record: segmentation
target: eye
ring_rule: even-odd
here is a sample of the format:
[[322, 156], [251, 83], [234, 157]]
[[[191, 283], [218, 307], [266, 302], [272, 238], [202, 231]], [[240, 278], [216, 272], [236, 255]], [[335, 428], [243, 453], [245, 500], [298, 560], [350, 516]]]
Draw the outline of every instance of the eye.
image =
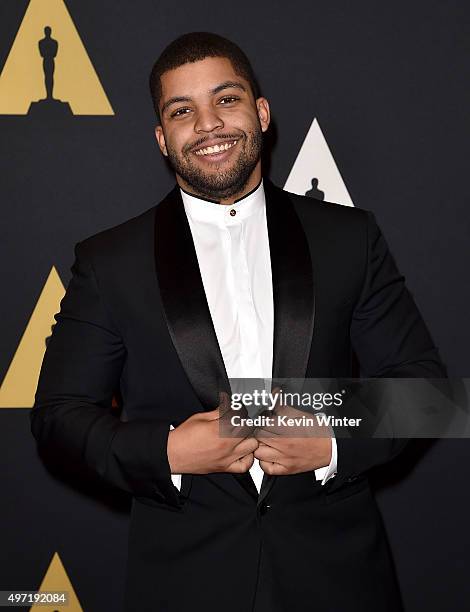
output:
[[225, 97], [221, 98], [220, 103], [225, 103], [223, 104], [231, 103], [240, 99], [236, 96], [223, 96]]
[[184, 112], [186, 111], [190, 111], [190, 109], [186, 107], [182, 108], [180, 108], [175, 111], [171, 114], [171, 117], [176, 117], [181, 116], [188, 113]]

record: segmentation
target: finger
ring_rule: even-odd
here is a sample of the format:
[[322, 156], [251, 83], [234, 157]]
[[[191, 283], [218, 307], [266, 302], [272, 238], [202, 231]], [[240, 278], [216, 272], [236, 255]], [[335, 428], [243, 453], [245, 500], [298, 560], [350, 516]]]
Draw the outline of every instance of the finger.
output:
[[289, 473], [289, 471], [287, 467], [279, 463], [266, 461], [260, 461], [260, 466], [263, 471], [268, 475], [285, 475]]
[[258, 448], [259, 444], [257, 439], [252, 437], [248, 437], [238, 442], [237, 443], [233, 450], [233, 454], [239, 457], [243, 456], [247, 454], [252, 453]]
[[278, 462], [283, 459], [283, 454], [275, 448], [266, 445], [264, 446], [259, 446], [254, 452], [254, 456], [259, 460], [274, 462]]
[[269, 437], [278, 436], [282, 435], [281, 431], [279, 427], [275, 425], [271, 426], [266, 425], [262, 427], [257, 427], [254, 431], [254, 435], [258, 438], [264, 438]]
[[250, 425], [242, 424], [244, 425], [237, 425], [238, 421], [237, 421], [230, 425], [231, 429], [230, 430], [234, 438], [241, 439], [245, 439], [249, 438], [253, 439], [255, 438], [253, 434], [255, 427]]
[[215, 408], [216, 409], [200, 412], [202, 413], [197, 413], [199, 418], [203, 419], [204, 420], [211, 421], [219, 419], [220, 417], [219, 407]]
[[245, 406], [240, 409], [240, 410], [232, 408], [231, 403], [221, 418], [221, 431], [223, 431], [224, 437], [242, 438], [253, 437], [252, 434], [255, 428], [254, 425], [247, 424], [247, 417], [248, 413]]
[[248, 471], [251, 467], [255, 458], [251, 452], [243, 457], [239, 458], [231, 463], [227, 471], [233, 473], [244, 473]]

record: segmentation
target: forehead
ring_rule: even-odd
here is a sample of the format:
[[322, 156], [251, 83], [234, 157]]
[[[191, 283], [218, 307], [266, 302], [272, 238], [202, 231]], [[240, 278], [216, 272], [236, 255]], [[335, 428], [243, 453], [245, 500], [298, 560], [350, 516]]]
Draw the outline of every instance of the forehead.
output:
[[249, 85], [244, 78], [236, 74], [229, 59], [224, 57], [209, 57], [202, 60], [185, 64], [177, 68], [168, 71], [162, 74], [161, 79], [162, 93], [161, 102], [164, 103], [166, 99], [175, 96], [187, 96], [191, 97], [207, 93], [211, 89], [223, 82], [231, 80], [241, 82], [249, 89]]

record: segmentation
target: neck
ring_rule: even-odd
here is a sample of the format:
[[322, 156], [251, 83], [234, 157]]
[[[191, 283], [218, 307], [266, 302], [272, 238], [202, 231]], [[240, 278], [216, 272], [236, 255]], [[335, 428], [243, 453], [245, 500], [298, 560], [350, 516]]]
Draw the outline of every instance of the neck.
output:
[[261, 159], [255, 167], [243, 189], [227, 198], [220, 198], [215, 195], [208, 195], [210, 194], [200, 192], [196, 190], [179, 175], [176, 172], [176, 180], [178, 184], [183, 190], [200, 198], [216, 201], [220, 204], [227, 205], [233, 204], [235, 200], [239, 200], [249, 193], [254, 190], [256, 186], [260, 183], [262, 175], [261, 170]]

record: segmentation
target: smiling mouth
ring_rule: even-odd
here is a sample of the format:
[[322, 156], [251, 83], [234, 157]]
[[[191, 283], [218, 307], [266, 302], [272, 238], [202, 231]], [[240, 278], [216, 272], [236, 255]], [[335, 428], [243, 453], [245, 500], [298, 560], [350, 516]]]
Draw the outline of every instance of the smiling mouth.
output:
[[237, 144], [238, 140], [239, 139], [233, 140], [226, 143], [218, 145], [218, 144], [211, 146], [195, 150], [194, 153], [199, 156], [211, 156], [221, 154], [228, 150]]

